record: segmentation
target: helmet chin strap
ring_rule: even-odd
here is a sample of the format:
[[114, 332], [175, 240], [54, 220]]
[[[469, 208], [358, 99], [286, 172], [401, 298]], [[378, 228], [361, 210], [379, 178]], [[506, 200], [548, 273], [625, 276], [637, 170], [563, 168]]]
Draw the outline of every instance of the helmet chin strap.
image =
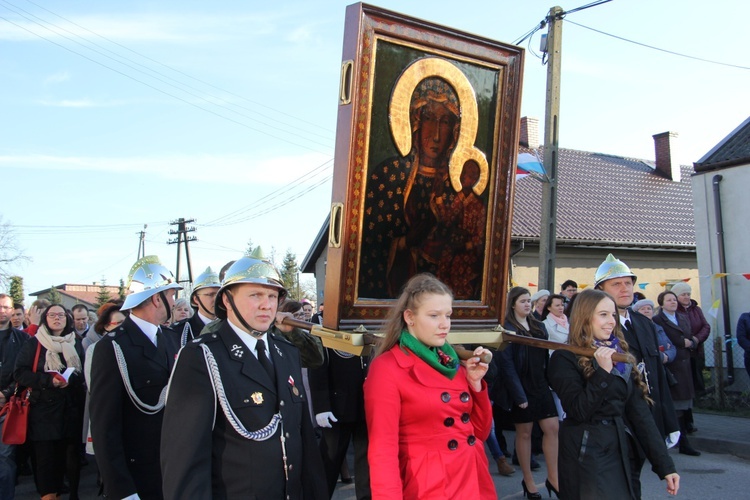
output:
[[243, 316], [239, 313], [235, 304], [231, 293], [227, 290], [225, 293], [230, 306], [232, 309], [236, 317], [249, 333], [255, 337], [260, 337], [266, 332], [261, 332], [251, 327], [246, 321]]
[[213, 313], [209, 311], [205, 305], [202, 301], [199, 295], [195, 294], [197, 295], [192, 296], [195, 298], [199, 305], [199, 310], [204, 309], [202, 310], [215, 318], [215, 310]]
[[167, 322], [171, 316], [171, 312], [169, 308], [167, 299], [165, 294], [163, 290], [159, 292], [159, 296], [160, 296], [167, 314]]

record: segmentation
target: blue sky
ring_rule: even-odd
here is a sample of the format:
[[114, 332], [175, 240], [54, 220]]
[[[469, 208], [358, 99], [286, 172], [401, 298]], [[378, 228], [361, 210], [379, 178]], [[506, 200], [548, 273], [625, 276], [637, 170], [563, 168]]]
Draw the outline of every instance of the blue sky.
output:
[[[27, 293], [63, 283], [89, 283], [103, 279], [114, 285], [126, 275], [138, 252], [138, 231], [147, 223], [146, 253], [158, 255], [174, 271], [177, 246], [167, 244], [170, 219], [197, 218], [197, 241], [190, 245], [195, 275], [209, 265], [218, 268], [244, 251], [249, 239], [276, 253], [279, 262], [288, 248], [303, 259], [326, 216], [329, 206], [340, 65], [346, 1], [211, 2], [179, 1], [88, 1], [0, 0], [0, 169], [4, 183], [0, 215], [13, 226], [19, 244], [33, 260], [14, 269], [24, 278]], [[747, 11], [742, 1], [616, 0], [568, 16], [567, 20], [644, 44], [704, 59], [738, 65], [745, 69], [707, 63], [645, 48], [565, 22], [563, 30], [560, 146], [653, 160], [653, 133], [678, 132], [677, 157], [683, 165], [696, 161], [749, 115], [750, 62], [743, 20]], [[378, 6], [511, 44], [544, 18], [553, 3], [539, 1], [381, 1]], [[544, 118], [546, 68], [533, 53], [526, 51], [522, 115]], [[559, 5], [569, 10], [589, 2], [581, 0]], [[529, 44], [538, 53], [540, 31]]]

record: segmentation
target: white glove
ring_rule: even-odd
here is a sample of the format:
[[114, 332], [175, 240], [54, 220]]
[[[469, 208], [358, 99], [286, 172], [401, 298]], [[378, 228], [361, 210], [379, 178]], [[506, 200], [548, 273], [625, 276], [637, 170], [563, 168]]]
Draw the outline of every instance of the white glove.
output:
[[328, 428], [332, 428], [331, 422], [337, 422], [337, 420], [332, 412], [324, 412], [316, 414], [315, 418], [317, 423], [319, 427]]

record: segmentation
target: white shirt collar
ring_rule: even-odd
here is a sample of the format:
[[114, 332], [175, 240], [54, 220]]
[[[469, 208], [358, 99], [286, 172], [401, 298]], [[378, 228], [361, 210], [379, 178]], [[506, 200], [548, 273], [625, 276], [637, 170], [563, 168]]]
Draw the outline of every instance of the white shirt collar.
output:
[[213, 321], [213, 320], [206, 317], [207, 316], [202, 315], [200, 311], [197, 312], [198, 316], [204, 324], [207, 324]]
[[140, 329], [149, 339], [154, 345], [157, 345], [156, 336], [159, 330], [159, 326], [151, 323], [147, 321], [136, 316], [135, 313], [131, 312], [130, 317], [133, 321]]
[[630, 321], [629, 314], [629, 310], [627, 309], [625, 309], [625, 313], [623, 316], [622, 314], [618, 317], [620, 317], [620, 322], [622, 327], [625, 327], [626, 325], [626, 321]]
[[231, 320], [227, 319], [229, 325], [239, 337], [242, 341], [247, 347], [257, 358], [257, 354], [256, 347], [258, 339], [262, 339], [266, 344], [266, 349], [270, 358], [270, 353], [268, 350], [269, 346], [266, 337], [266, 333], [263, 333], [260, 337], [256, 337], [246, 332], [232, 322]]

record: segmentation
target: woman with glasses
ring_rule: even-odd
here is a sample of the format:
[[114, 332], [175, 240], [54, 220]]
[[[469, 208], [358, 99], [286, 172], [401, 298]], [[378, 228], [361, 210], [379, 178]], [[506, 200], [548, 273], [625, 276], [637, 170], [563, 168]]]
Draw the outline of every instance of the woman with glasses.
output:
[[33, 463], [37, 490], [43, 500], [55, 500], [62, 491], [63, 476], [68, 475], [71, 499], [78, 499], [80, 461], [79, 448], [81, 441], [85, 388], [82, 370], [84, 356], [82, 347], [73, 330], [73, 317], [60, 305], [55, 304], [46, 308], [42, 315], [39, 328], [35, 336], [30, 338], [23, 346], [17, 357], [14, 374], [19, 385], [31, 388], [31, 406], [28, 424], [27, 439], [32, 445], [34, 452]]

